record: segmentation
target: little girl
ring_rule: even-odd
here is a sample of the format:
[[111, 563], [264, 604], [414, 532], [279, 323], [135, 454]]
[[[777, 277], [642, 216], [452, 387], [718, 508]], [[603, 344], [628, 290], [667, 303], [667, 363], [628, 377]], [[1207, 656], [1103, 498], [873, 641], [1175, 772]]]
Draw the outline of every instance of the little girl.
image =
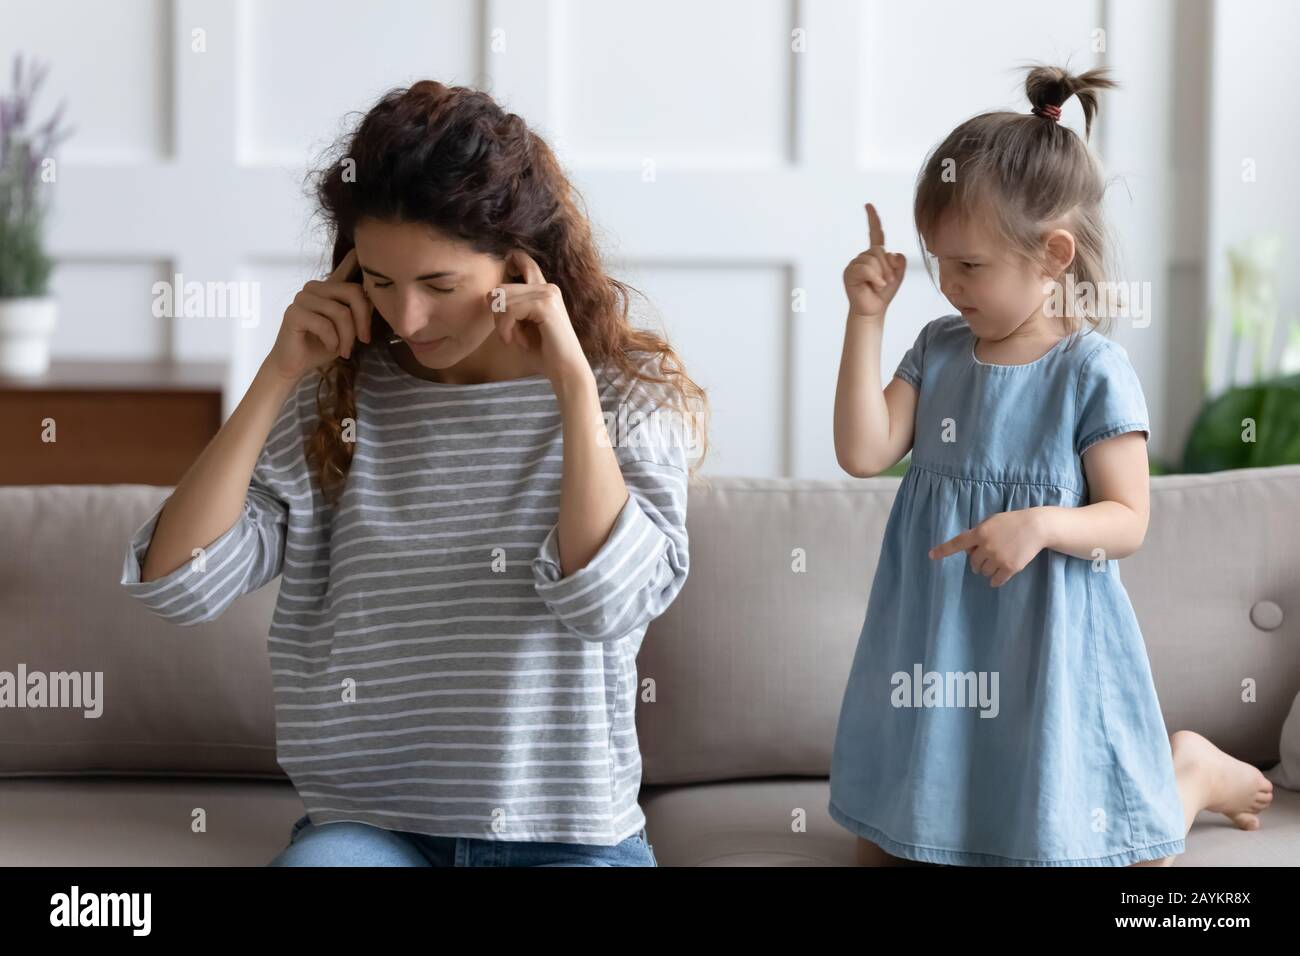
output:
[[[1255, 829], [1272, 789], [1260, 770], [1226, 755], [1202, 736], [1184, 730], [1167, 738], [1139, 627], [1117, 565], [1142, 544], [1148, 521], [1147, 411], [1141, 386], [1123, 348], [1106, 338], [1093, 303], [1109, 275], [1101, 172], [1087, 144], [1099, 90], [1115, 86], [1100, 70], [1073, 76], [1056, 68], [1034, 67], [1025, 81], [1031, 113], [989, 112], [962, 123], [929, 156], [918, 179], [914, 213], [924, 250], [938, 260], [941, 291], [959, 313], [940, 317], [924, 326], [882, 394], [878, 373], [884, 315], [904, 276], [904, 256], [886, 252], [879, 217], [867, 204], [871, 247], [852, 261], [843, 274], [850, 305], [835, 410], [835, 443], [840, 466], [856, 477], [874, 476], [913, 452], [893, 506], [840, 714], [831, 767], [829, 814], [858, 837], [859, 864], [911, 860], [937, 864], [1044, 866], [1167, 864], [1184, 849], [1184, 837], [1201, 808], [1224, 812], [1242, 829]], [[1058, 124], [1061, 104], [1077, 95], [1085, 114], [1085, 138]]]

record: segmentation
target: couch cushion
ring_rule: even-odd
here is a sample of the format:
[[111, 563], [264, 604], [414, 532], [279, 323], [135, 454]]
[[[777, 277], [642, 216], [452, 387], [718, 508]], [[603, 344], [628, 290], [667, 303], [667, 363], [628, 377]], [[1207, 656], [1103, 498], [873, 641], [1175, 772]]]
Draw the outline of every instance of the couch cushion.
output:
[[[287, 845], [291, 826], [305, 810], [289, 782], [164, 778], [81, 777], [0, 780], [0, 866], [263, 866]], [[853, 866], [856, 839], [826, 815], [829, 787], [825, 780], [793, 778], [643, 789], [641, 801], [647, 816], [647, 832], [660, 866]], [[1274, 804], [1262, 815], [1260, 831], [1238, 831], [1221, 814], [1200, 813], [1176, 866], [1295, 865], [1300, 858], [1300, 794], [1275, 787]], [[190, 825], [195, 807], [206, 810], [206, 833], [194, 833]], [[801, 809], [807, 821], [805, 833], [791, 831], [792, 814]]]
[[[264, 866], [288, 844], [292, 824], [306, 811], [290, 782], [221, 780], [200, 778], [90, 777], [0, 779], [0, 866]], [[194, 810], [200, 808], [205, 812], [206, 832], [193, 832]]]
[[[641, 801], [647, 818], [647, 832], [661, 866], [855, 866], [856, 838], [827, 815], [829, 785], [826, 780], [787, 778], [642, 789]], [[1275, 787], [1273, 804], [1262, 814], [1259, 831], [1238, 830], [1223, 815], [1201, 811], [1186, 839], [1186, 852], [1175, 859], [1176, 866], [1295, 866], [1300, 859], [1300, 793]], [[806, 822], [804, 832], [795, 832], [791, 825], [796, 813]]]

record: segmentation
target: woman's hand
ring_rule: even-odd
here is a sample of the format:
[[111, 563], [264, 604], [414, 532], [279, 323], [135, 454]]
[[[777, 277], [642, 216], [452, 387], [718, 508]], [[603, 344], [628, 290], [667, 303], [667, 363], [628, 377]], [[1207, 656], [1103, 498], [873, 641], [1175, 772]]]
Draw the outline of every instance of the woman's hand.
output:
[[900, 253], [888, 253], [884, 247], [884, 236], [880, 220], [874, 206], [868, 202], [865, 206], [868, 218], [870, 247], [852, 260], [844, 271], [843, 280], [850, 307], [849, 315], [883, 321], [885, 311], [897, 292], [905, 275], [906, 258]]
[[1026, 566], [1046, 545], [1046, 531], [1042, 508], [1027, 508], [993, 515], [979, 524], [930, 550], [929, 555], [932, 559], [939, 559], [961, 551], [968, 551], [970, 567], [978, 573], [991, 577], [990, 586], [999, 587]]
[[355, 341], [370, 342], [373, 307], [358, 283], [346, 281], [357, 264], [357, 253], [353, 247], [326, 280], [308, 280], [287, 308], [276, 340], [266, 360], [273, 372], [295, 383], [309, 370], [332, 362], [335, 357], [349, 357]]
[[544, 375], [556, 386], [574, 376], [591, 376], [591, 369], [574, 330], [559, 287], [547, 282], [537, 262], [523, 250], [512, 251], [507, 260], [522, 277], [522, 282], [504, 284], [489, 292], [489, 304], [494, 314], [496, 330], [502, 341], [522, 351], [530, 360], [535, 373]]

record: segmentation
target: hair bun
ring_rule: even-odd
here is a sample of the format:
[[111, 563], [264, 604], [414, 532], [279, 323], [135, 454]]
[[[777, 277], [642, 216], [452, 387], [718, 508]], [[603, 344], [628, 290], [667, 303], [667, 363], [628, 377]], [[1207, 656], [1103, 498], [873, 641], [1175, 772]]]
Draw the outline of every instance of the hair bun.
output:
[[1090, 138], [1092, 123], [1098, 108], [1097, 94], [1100, 90], [1117, 88], [1119, 84], [1110, 78], [1107, 68], [1092, 69], [1078, 75], [1071, 74], [1062, 68], [1043, 64], [1030, 64], [1025, 82], [1025, 91], [1034, 112], [1040, 115], [1051, 115], [1054, 110], [1058, 110], [1072, 95], [1077, 97], [1083, 110], [1085, 119], [1085, 139]]

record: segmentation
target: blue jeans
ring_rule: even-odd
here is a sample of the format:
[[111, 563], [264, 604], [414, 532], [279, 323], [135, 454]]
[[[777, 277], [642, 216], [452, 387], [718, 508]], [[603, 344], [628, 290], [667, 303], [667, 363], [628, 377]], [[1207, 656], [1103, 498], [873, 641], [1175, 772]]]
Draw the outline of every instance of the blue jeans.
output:
[[548, 842], [489, 840], [461, 837], [444, 837], [389, 830], [351, 821], [314, 825], [305, 814], [293, 824], [289, 845], [267, 865], [279, 866], [658, 866], [644, 829], [614, 846]]

